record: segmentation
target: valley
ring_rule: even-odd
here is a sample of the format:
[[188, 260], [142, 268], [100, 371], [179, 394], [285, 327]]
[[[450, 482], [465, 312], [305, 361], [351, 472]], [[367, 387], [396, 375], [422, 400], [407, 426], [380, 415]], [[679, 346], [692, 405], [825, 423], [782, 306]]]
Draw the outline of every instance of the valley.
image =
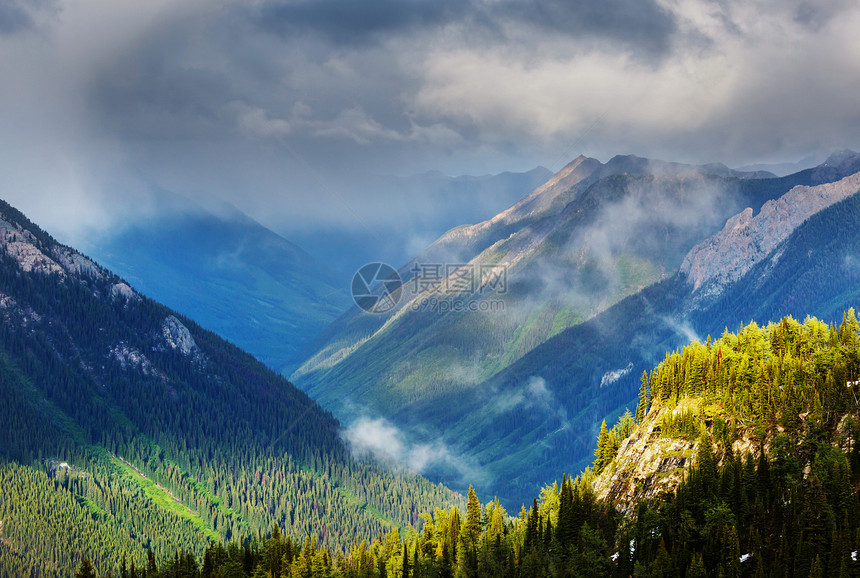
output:
[[[757, 450], [755, 423], [769, 415], [737, 404], [753, 398], [719, 393], [738, 378], [718, 379], [714, 396], [703, 399], [655, 392], [676, 378], [689, 388], [689, 377], [659, 377], [684, 352], [740, 347], [730, 328], [760, 339], [756, 323], [786, 315], [836, 320], [856, 300], [859, 274], [854, 258], [860, 227], [860, 156], [842, 152], [816, 168], [780, 178], [622, 157], [605, 164], [580, 157], [528, 197], [489, 222], [452, 230], [400, 270], [407, 283], [421, 280], [423, 260], [454, 254], [476, 268], [504, 263], [506, 284], [487, 294], [435, 295], [452, 303], [502, 298], [503, 312], [451, 306], [446, 312], [416, 309], [427, 293], [408, 294], [387, 317], [348, 310], [320, 335], [318, 350], [293, 376], [323, 407], [253, 357], [132, 288], [127, 281], [51, 237], [8, 204], [0, 206], [2, 349], [4, 510], [2, 565], [52, 574], [72, 571], [85, 551], [104, 569], [127, 558], [154, 575], [177, 547], [186, 566], [227, 564], [232, 555], [215, 544], [238, 544], [258, 567], [271, 547], [282, 553], [279, 568], [317, 566], [311, 575], [385, 566], [391, 573], [410, 563], [429, 574], [490, 564], [486, 544], [505, 537], [495, 563], [525, 575], [583, 564], [587, 554], [603, 573], [610, 556], [596, 553], [619, 539], [622, 519], [685, 490], [689, 471], [703, 460], [696, 438], [706, 431], [717, 444], [731, 422], [737, 455]], [[835, 326], [809, 319], [802, 327], [790, 319], [764, 332], [772, 345], [785, 332], [835, 335]], [[536, 546], [554, 537], [566, 549], [577, 534], [597, 548], [555, 558]], [[582, 501], [583, 530], [563, 529], [560, 494]], [[460, 509], [474, 518], [476, 495], [494, 496], [474, 530], [455, 530]], [[44, 527], [19, 523], [33, 514], [27, 493], [54, 505]], [[619, 234], [608, 234], [631, 205], [643, 216]], [[15, 543], [51, 537], [50, 549], [20, 550]], [[87, 532], [51, 533], [60, 516]], [[628, 563], [658, 564], [653, 544]], [[857, 334], [852, 311], [844, 317], [838, 335]], [[583, 531], [590, 524], [602, 527], [602, 541]], [[689, 566], [691, 553], [683, 549], [674, 563]], [[801, 396], [791, 413], [819, 398]], [[702, 551], [702, 563], [713, 568], [716, 559]], [[340, 563], [329, 554], [349, 553]], [[524, 505], [519, 519], [507, 515]], [[556, 288], [549, 279], [568, 280]]]
[[[581, 156], [526, 199], [484, 224], [452, 230], [399, 271], [406, 280], [416, 264], [450, 254], [473, 265], [500, 263], [506, 267], [507, 281], [503, 313], [421, 311], [412, 306], [428, 296], [406, 290], [396, 312], [382, 317], [352, 309], [322, 333], [317, 352], [290, 378], [347, 424], [383, 418], [401, 430], [402, 438], [417, 447], [441, 448], [423, 473], [462, 491], [468, 483], [514, 507], [564, 471], [579, 471], [591, 461], [592, 441], [602, 420], [614, 420], [633, 404], [642, 370], [658, 361], [665, 351], [755, 318], [764, 322], [784, 314], [830, 316], [853, 304], [852, 269], [838, 266], [827, 280], [808, 273], [809, 282], [827, 285], [814, 290], [786, 285], [773, 293], [783, 306], [764, 295], [726, 317], [723, 303], [739, 303], [750, 286], [762, 284], [750, 270], [756, 262], [792, 251], [788, 237], [802, 224], [819, 232], [802, 236], [836, 248], [845, 234], [803, 222], [814, 214], [842, 214], [844, 209], [826, 207], [859, 191], [855, 175], [860, 166], [860, 156], [840, 152], [820, 166], [781, 178], [758, 175], [733, 175], [714, 167], [693, 167], [619, 156], [605, 165]], [[696, 262], [706, 263], [714, 275], [725, 275], [723, 300], [717, 303], [719, 290], [702, 289]], [[477, 301], [492, 299], [494, 294], [439, 294], [439, 299]], [[755, 214], [740, 238], [732, 237]], [[744, 248], [755, 242], [755, 258]]]

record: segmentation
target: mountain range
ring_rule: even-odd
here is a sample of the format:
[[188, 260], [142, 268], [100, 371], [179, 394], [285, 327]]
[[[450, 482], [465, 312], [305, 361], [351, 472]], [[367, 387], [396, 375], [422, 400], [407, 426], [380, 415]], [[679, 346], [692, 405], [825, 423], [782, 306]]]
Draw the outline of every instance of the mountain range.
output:
[[410, 244], [421, 244], [453, 225], [494, 214], [549, 177], [549, 170], [539, 167], [523, 173], [506, 172], [496, 175], [451, 177], [435, 172], [408, 177], [376, 176], [366, 186], [374, 188], [378, 206], [357, 207], [358, 212], [391, 210], [408, 216], [389, 224], [347, 228], [289, 229], [287, 239], [229, 204], [202, 204], [163, 190], [151, 191], [153, 211], [106, 230], [93, 230], [79, 241], [80, 249], [124, 278], [137, 290], [179, 311], [246, 350], [273, 369], [290, 373], [302, 362], [297, 351], [352, 305], [348, 282], [354, 271], [369, 261], [406, 258]]
[[95, 259], [123, 277], [137, 290], [166, 304], [234, 343], [272, 368], [280, 371], [296, 363], [295, 357], [299, 344], [318, 333], [348, 308], [352, 301], [345, 288], [344, 275], [226, 203], [210, 209], [177, 195], [159, 191], [154, 202], [158, 208], [151, 216], [137, 219], [123, 226], [89, 236], [81, 247]]
[[[437, 481], [464, 492], [470, 482], [482, 496], [498, 495], [476, 522], [499, 539], [508, 525], [524, 554], [535, 550], [537, 535], [570, 543], [560, 528], [559, 490], [545, 484], [562, 477], [562, 490], [589, 501], [590, 472], [574, 483], [562, 473], [609, 468], [595, 487], [623, 509], [660, 496], [639, 490], [682, 463], [670, 450], [639, 459], [644, 441], [702, 430], [686, 411], [696, 412], [719, 444], [735, 429], [715, 424], [724, 417], [756, 440], [750, 420], [791, 431], [797, 420], [829, 420], [818, 405], [842, 407], [852, 398], [832, 380], [853, 382], [856, 321], [843, 315], [860, 294], [860, 154], [841, 150], [816, 167], [783, 177], [714, 165], [692, 166], [619, 156], [606, 163], [580, 156], [524, 199], [488, 221], [451, 230], [398, 270], [404, 283], [394, 310], [381, 316], [350, 309], [291, 358], [307, 360], [292, 376], [310, 397], [259, 361], [184, 315], [144, 296], [125, 279], [54, 239], [10, 205], [0, 202], [0, 479], [0, 568], [15, 574], [70, 574], [84, 554], [100, 568], [117, 569], [125, 556], [142, 568], [148, 556], [210, 556], [218, 539], [246, 545], [246, 566], [282, 539], [276, 525], [292, 540], [308, 539], [302, 554], [332, 567], [327, 552], [351, 548], [352, 563], [365, 568], [360, 542], [374, 541], [368, 560], [409, 565], [396, 530], [409, 535], [418, 565], [420, 543], [436, 552], [421, 564], [444, 567], [459, 541], [433, 535], [436, 529], [455, 537], [460, 524], [450, 507], [465, 501]], [[319, 266], [311, 256], [231, 208], [216, 212], [188, 211], [129, 236], [152, 244], [142, 275], [171, 273], [175, 292], [193, 295], [195, 284], [212, 277], [224, 252], [237, 256], [211, 291], [196, 306], [216, 320], [224, 316], [211, 308], [226, 303], [239, 325], [266, 277], [298, 296], [280, 306], [317, 302], [320, 291], [338, 280], [308, 273]], [[737, 379], [756, 387], [767, 361], [756, 344], [766, 334], [768, 348], [792, 342], [809, 370], [828, 373], [820, 397], [791, 398], [780, 380], [781, 414], [766, 414], [760, 393], [731, 395]], [[720, 368], [722, 346], [753, 357], [763, 369]], [[623, 529], [603, 501], [587, 515], [608, 536]], [[794, 564], [808, 574], [821, 547], [802, 541]], [[707, 402], [693, 409], [680, 395], [700, 395], [697, 376], [714, 387]], [[786, 315], [820, 317], [801, 326], [790, 319], [762, 333], [757, 325]], [[541, 500], [505, 526], [505, 507], [516, 509], [540, 492]], [[545, 553], [516, 561], [521, 574], [554, 558]], [[723, 376], [716, 381], [693, 361], [701, 356]], [[286, 261], [305, 274], [279, 277], [277, 267]], [[640, 554], [653, 565], [661, 564], [656, 543]], [[614, 423], [628, 408], [637, 410], [607, 434], [602, 422]], [[595, 549], [595, 564], [606, 565], [605, 545]], [[687, 551], [675, 549], [676, 563], [691, 564]], [[466, 528], [476, 516], [471, 487]], [[836, 476], [833, 465], [817, 465], [823, 476]], [[716, 569], [718, 560], [705, 548], [706, 564]], [[515, 548], [496, 562], [509, 568]], [[647, 415], [647, 407], [659, 394], [658, 411]], [[745, 533], [740, 542], [755, 547], [755, 538]], [[814, 357], [827, 348], [837, 348], [831, 357]], [[433, 482], [397, 466], [424, 472]], [[851, 428], [828, 422], [829, 431]], [[658, 469], [644, 473], [645, 460]]]
[[[292, 376], [293, 381], [348, 424], [385, 419], [416, 445], [443, 448], [424, 472], [457, 488], [467, 476], [481, 492], [498, 495], [511, 508], [536, 493], [545, 481], [582, 468], [590, 461], [594, 436], [602, 419], [612, 420], [633, 403], [642, 369], [652, 366], [665, 351], [704, 335], [721, 333], [725, 325], [801, 312], [826, 316], [851, 304], [854, 293], [849, 282], [808, 290], [794, 285], [772, 286], [787, 270], [772, 266], [763, 280], [751, 265], [770, 259], [778, 266], [781, 255], [794, 255], [797, 240], [809, 217], [843, 211], [831, 204], [858, 191], [851, 176], [860, 170], [860, 156], [843, 150], [814, 168], [778, 178], [766, 173], [740, 173], [719, 165], [690, 166], [617, 156], [605, 164], [580, 156], [520, 202], [486, 222], [449, 231], [399, 271], [406, 284], [396, 309], [388, 315], [370, 315], [354, 308], [335, 321], [306, 353], [307, 360]], [[446, 291], [447, 276], [434, 286], [427, 277], [428, 265], [456, 264], [465, 271], [500, 265], [507, 276], [504, 291], [478, 283], [473, 291]], [[812, 237], [819, 251], [827, 242], [838, 248], [842, 241], [825, 228]], [[696, 286], [706, 278], [723, 284], [718, 293]], [[826, 261], [838, 276], [850, 275], [841, 262]], [[817, 276], [795, 269], [810, 284]], [[745, 236], [730, 233], [739, 226], [749, 228]], [[749, 291], [758, 291], [758, 300], [743, 300]], [[851, 244], [843, 250], [846, 263], [851, 262]], [[806, 260], [803, 267], [822, 267]]]

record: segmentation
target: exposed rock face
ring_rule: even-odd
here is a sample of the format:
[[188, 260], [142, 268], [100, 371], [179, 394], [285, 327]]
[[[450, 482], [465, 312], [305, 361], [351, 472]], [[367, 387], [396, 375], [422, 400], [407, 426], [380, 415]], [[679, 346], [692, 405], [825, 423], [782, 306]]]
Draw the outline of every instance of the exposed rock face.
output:
[[675, 489], [683, 479], [688, 466], [692, 465], [699, 443], [680, 438], [662, 436], [660, 426], [663, 416], [669, 413], [691, 409], [697, 404], [692, 400], [685, 400], [675, 408], [653, 408], [642, 422], [636, 427], [631, 436], [623, 441], [614, 461], [605, 468], [592, 484], [598, 499], [615, 503], [618, 510], [625, 513], [633, 509], [640, 501], [656, 498]]
[[[689, 469], [697, 463], [699, 441], [679, 436], [670, 436], [661, 430], [664, 418], [684, 412], [692, 412], [711, 437], [718, 465], [722, 465], [725, 452], [714, 439], [712, 427], [718, 416], [727, 419], [720, 403], [706, 405], [702, 398], [683, 398], [675, 407], [655, 405], [627, 439], [622, 441], [614, 460], [592, 481], [592, 488], [597, 498], [613, 504], [617, 511], [626, 515], [634, 512], [639, 503], [659, 498], [674, 491], [685, 478]], [[774, 436], [785, 431], [779, 424], [767, 434], [764, 440], [760, 439], [761, 433], [755, 425], [733, 422], [737, 436], [732, 443], [732, 455], [739, 457], [750, 455], [757, 459], [762, 449], [770, 455]], [[832, 444], [845, 452], [850, 452], [853, 438], [852, 427], [860, 417], [857, 411], [842, 415], [835, 427]], [[802, 431], [809, 413], [799, 414]], [[808, 463], [803, 473], [805, 479], [811, 470]]]
[[171, 315], [164, 319], [162, 326], [162, 335], [165, 345], [171, 349], [176, 350], [186, 356], [201, 356], [200, 351], [193, 337], [185, 326], [175, 316]]
[[149, 375], [153, 372], [151, 362], [142, 352], [125, 342], [119, 342], [114, 346], [110, 352], [110, 356], [116, 359], [124, 371], [129, 368], [137, 368], [145, 375]]
[[8, 222], [0, 214], [0, 248], [17, 261], [23, 272], [34, 272], [44, 274], [56, 274], [64, 278], [67, 274], [78, 278], [87, 277], [101, 280], [104, 276], [104, 270], [94, 262], [73, 249], [60, 245], [47, 248], [29, 231], [24, 229], [19, 225]]
[[856, 173], [836, 182], [811, 187], [797, 186], [778, 199], [766, 202], [757, 216], [753, 216], [753, 211], [749, 208], [729, 219], [722, 231], [694, 247], [686, 256], [681, 267], [694, 291], [700, 291], [704, 294], [719, 294], [725, 286], [738, 280], [754, 266], [766, 257], [799, 226], [812, 215], [860, 191], [860, 173]]
[[96, 278], [102, 278], [103, 274], [102, 268], [88, 258], [70, 248], [66, 247], [57, 246], [54, 251], [56, 261], [70, 274], [80, 277], [84, 276]]
[[22, 329], [26, 329], [34, 323], [40, 323], [41, 317], [30, 307], [21, 307], [14, 298], [0, 292], [0, 320], [13, 327], [17, 327]]
[[31, 233], [0, 218], [0, 247], [10, 256], [16, 260], [23, 272], [34, 272], [46, 274], [54, 273], [64, 276], [66, 270], [40, 250], [37, 246], [38, 242]]
[[140, 298], [129, 285], [123, 282], [112, 284], [110, 291], [111, 298], [115, 300], [119, 300], [127, 302], [140, 299]]

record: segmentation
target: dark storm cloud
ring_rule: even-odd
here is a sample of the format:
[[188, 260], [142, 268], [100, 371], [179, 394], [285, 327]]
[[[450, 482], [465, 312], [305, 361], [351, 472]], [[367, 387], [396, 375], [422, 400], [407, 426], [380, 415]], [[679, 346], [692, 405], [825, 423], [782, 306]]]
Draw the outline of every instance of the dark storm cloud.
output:
[[41, 13], [48, 13], [52, 11], [56, 11], [56, 0], [3, 0], [0, 3], [0, 34], [11, 34], [36, 27], [36, 21], [34, 17]]
[[669, 12], [652, 1], [634, 0], [536, 0], [529, 3], [510, 1], [500, 5], [506, 17], [516, 21], [529, 22], [540, 28], [575, 37], [584, 35], [601, 37], [654, 53], [666, 52], [677, 27], [674, 16]]
[[33, 23], [32, 19], [28, 11], [23, 7], [21, 3], [15, 0], [5, 0], [0, 5], [0, 34], [10, 34], [31, 27]]
[[334, 225], [409, 220], [415, 209], [376, 193], [367, 174], [413, 174], [436, 168], [452, 175], [527, 170], [539, 164], [556, 169], [580, 152], [604, 159], [621, 152], [686, 161], [741, 163], [797, 159], [822, 149], [856, 148], [860, 127], [855, 96], [860, 89], [860, 6], [850, 0], [534, 0], [525, 3], [512, 0], [254, 0], [0, 0], [0, 170], [0, 189], [47, 226], [71, 226], [88, 215], [114, 208], [101, 200], [117, 197], [113, 191], [158, 185], [190, 196], [219, 196], [274, 225], [287, 222]]
[[99, 72], [91, 89], [94, 118], [106, 129], [131, 139], [163, 139], [167, 140], [211, 138], [223, 133], [229, 119], [223, 118], [225, 104], [235, 98], [239, 84], [231, 77], [208, 66], [189, 66], [186, 60], [188, 48], [181, 37], [161, 34], [150, 43], [124, 55]]
[[794, 13], [794, 21], [816, 31], [819, 30], [834, 18], [844, 11], [848, 4], [848, 0], [818, 0], [814, 2], [806, 1], [800, 2], [796, 7]]
[[463, 25], [470, 31], [486, 39], [488, 33], [501, 40], [510, 30], [526, 24], [543, 32], [578, 38], [586, 37], [610, 40], [626, 47], [655, 53], [667, 51], [676, 26], [673, 15], [651, 0], [536, 0], [529, 2], [506, 0], [494, 2], [443, 0], [367, 0], [359, 2], [352, 0], [300, 0], [270, 2], [257, 9], [253, 18], [263, 29], [285, 36], [310, 33], [322, 35], [337, 45], [364, 44], [397, 35], [438, 28], [454, 23]]
[[465, 16], [472, 11], [467, 3], [454, 0], [323, 0], [302, 0], [285, 2], [270, 2], [260, 7], [254, 17], [262, 28], [281, 34], [288, 35], [311, 32], [323, 35], [337, 44], [364, 43], [391, 33], [405, 33], [412, 29], [438, 26]]
[[[239, 2], [220, 9], [204, 9], [162, 17], [145, 37], [117, 52], [107, 65], [96, 71], [90, 91], [92, 117], [98, 125], [124, 139], [164, 141], [229, 138], [255, 131], [261, 135], [297, 138], [301, 135], [332, 139], [340, 137], [365, 146], [379, 136], [386, 141], [429, 138], [450, 143], [477, 130], [473, 123], [462, 120], [428, 129], [438, 118], [425, 118], [407, 101], [422, 88], [422, 59], [437, 46], [452, 48], [473, 46], [511, 48], [526, 55], [548, 37], [558, 37], [567, 48], [593, 50], [596, 42], [609, 52], [622, 51], [649, 58], [666, 54], [676, 28], [675, 17], [650, 0], [537, 0], [527, 3], [505, 0], [495, 2], [444, 0], [300, 0], [263, 2], [252, 7]], [[310, 110], [309, 115], [296, 117], [301, 110]], [[261, 29], [270, 34], [252, 34]]]

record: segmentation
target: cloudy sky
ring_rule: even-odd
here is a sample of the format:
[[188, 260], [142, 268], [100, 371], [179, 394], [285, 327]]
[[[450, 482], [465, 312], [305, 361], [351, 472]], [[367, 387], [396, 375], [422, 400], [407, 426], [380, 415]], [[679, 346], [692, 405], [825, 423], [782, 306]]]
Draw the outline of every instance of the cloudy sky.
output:
[[0, 13], [0, 195], [61, 236], [134, 218], [149, 211], [143, 192], [159, 187], [195, 198], [228, 200], [271, 226], [367, 226], [392, 217], [365, 184], [369, 174], [414, 174], [435, 169], [453, 175], [521, 171], [540, 165], [556, 170], [581, 152], [605, 160], [619, 153], [695, 162], [721, 161], [733, 165], [765, 161], [791, 161], [826, 150], [860, 147], [860, 6], [849, 0], [415, 0], [1, 0]]

